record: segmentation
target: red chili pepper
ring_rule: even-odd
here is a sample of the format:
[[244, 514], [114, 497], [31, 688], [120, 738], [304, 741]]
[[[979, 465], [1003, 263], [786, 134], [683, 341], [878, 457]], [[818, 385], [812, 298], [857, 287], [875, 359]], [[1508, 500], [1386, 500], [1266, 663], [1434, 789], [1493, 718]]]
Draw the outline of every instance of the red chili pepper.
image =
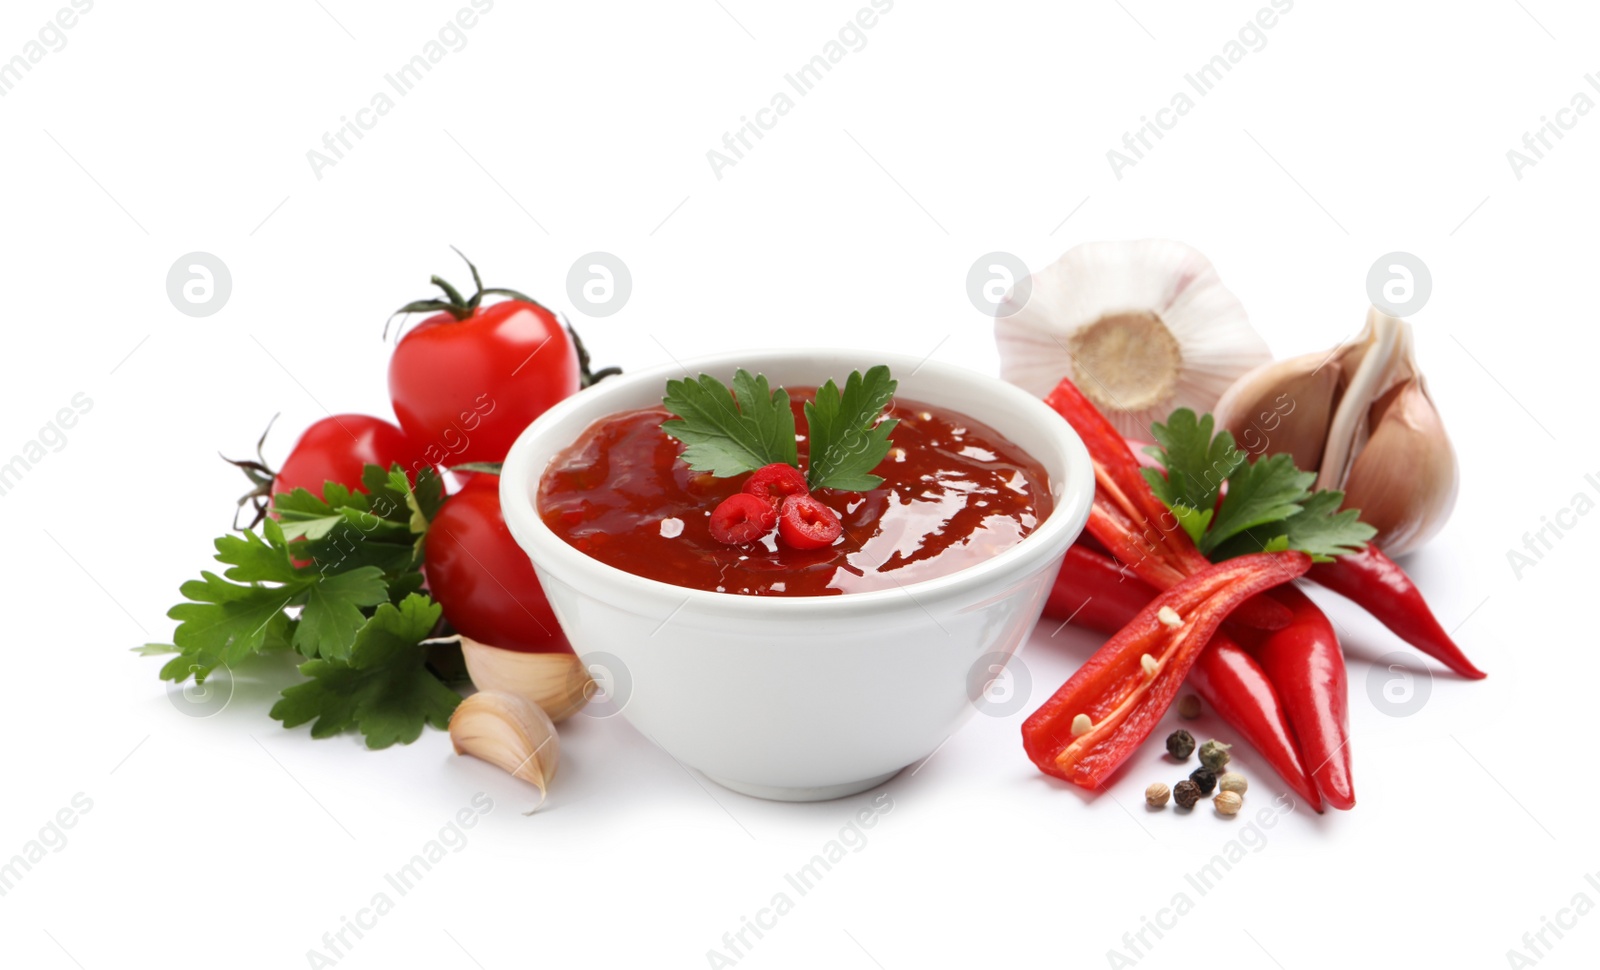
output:
[[[1068, 378], [1061, 381], [1044, 401], [1071, 424], [1085, 444], [1095, 468], [1097, 488], [1087, 525], [1088, 531], [1116, 557], [1151, 585], [1163, 590], [1211, 565], [1178, 523], [1170, 509], [1155, 494], [1141, 472], [1139, 462], [1126, 440]], [[1235, 615], [1235, 622], [1264, 629], [1281, 629], [1290, 621], [1287, 611], [1270, 599], [1260, 598], [1241, 607]]]
[[1190, 684], [1220, 717], [1237, 731], [1240, 737], [1260, 754], [1297, 796], [1318, 813], [1322, 812], [1322, 798], [1302, 758], [1282, 705], [1282, 699], [1259, 663], [1224, 632], [1218, 632], [1198, 659], [1188, 678]]
[[1331, 622], [1307, 596], [1292, 585], [1283, 585], [1269, 594], [1291, 610], [1295, 620], [1285, 629], [1272, 632], [1240, 631], [1245, 643], [1277, 691], [1314, 780], [1327, 805], [1347, 811], [1355, 805], [1352, 780], [1348, 728], [1347, 680], [1342, 652]]
[[[1312, 561], [1302, 552], [1249, 554], [1209, 567], [1160, 594], [1086, 662], [1045, 704], [1026, 719], [1022, 728], [1025, 750], [1042, 771], [1091, 789], [1100, 787], [1152, 731], [1200, 654], [1230, 612], [1250, 597], [1305, 573]], [[1165, 607], [1182, 621], [1171, 628], [1160, 617]], [[1088, 728], [1074, 735], [1074, 724], [1081, 715], [1089, 720]], [[1146, 670], [1146, 656], [1154, 662], [1154, 670]]]
[[[1258, 663], [1233, 640], [1219, 631], [1199, 656], [1187, 680], [1219, 716], [1237, 731], [1285, 781], [1293, 792], [1319, 813], [1322, 799], [1304, 765], [1275, 690]], [[1123, 628], [1159, 593], [1108, 556], [1075, 543], [1069, 550], [1046, 604], [1045, 613], [1083, 627], [1111, 634]]]
[[1403, 640], [1446, 665], [1451, 671], [1470, 679], [1482, 679], [1487, 675], [1471, 663], [1434, 616], [1420, 591], [1402, 568], [1374, 546], [1369, 545], [1363, 552], [1338, 557], [1334, 562], [1314, 565], [1307, 577], [1360, 605]]
[[1068, 551], [1047, 600], [1044, 613], [1099, 632], [1113, 634], [1125, 627], [1142, 609], [1158, 596], [1157, 590], [1130, 572], [1111, 557], [1075, 543]]

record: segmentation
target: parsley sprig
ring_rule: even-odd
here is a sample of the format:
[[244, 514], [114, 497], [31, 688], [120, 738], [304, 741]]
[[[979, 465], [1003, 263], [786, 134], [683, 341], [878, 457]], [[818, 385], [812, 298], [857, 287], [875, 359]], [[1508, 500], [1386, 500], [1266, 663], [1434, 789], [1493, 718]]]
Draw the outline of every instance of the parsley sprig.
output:
[[[1251, 459], [1237, 447], [1231, 431], [1216, 431], [1213, 415], [1200, 416], [1184, 407], [1170, 414], [1167, 423], [1151, 424], [1156, 443], [1145, 450], [1163, 464], [1165, 472], [1147, 468], [1142, 470], [1153, 491], [1170, 509], [1202, 553], [1215, 562], [1257, 551], [1300, 550], [1321, 561], [1361, 550], [1376, 534], [1376, 529], [1360, 520], [1359, 510], [1340, 510], [1345, 494], [1338, 490], [1311, 491], [1317, 475], [1297, 469], [1290, 455], [1280, 454]], [[1216, 504], [1224, 482], [1228, 483], [1226, 496]]]
[[356, 727], [374, 749], [417, 739], [425, 723], [444, 728], [460, 697], [427, 667], [428, 640], [439, 623], [441, 608], [422, 592], [422, 543], [428, 523], [444, 501], [442, 482], [430, 467], [419, 470], [414, 487], [399, 464], [388, 470], [369, 464], [363, 474], [364, 493], [329, 482], [320, 497], [302, 488], [273, 499], [278, 518], [264, 518], [256, 529], [215, 539], [216, 559], [227, 567], [220, 575], [208, 570], [179, 588], [185, 599], [168, 613], [177, 622], [172, 644], [151, 644], [139, 649], [142, 654], [175, 653], [159, 674], [163, 680], [203, 682], [218, 666], [234, 667], [253, 655], [292, 651], [304, 659], [298, 669], [308, 680], [285, 689], [270, 715], [290, 727], [314, 721], [312, 735], [320, 738]]
[[[741, 369], [735, 373], [731, 389], [710, 375], [669, 381], [663, 403], [676, 417], [662, 423], [662, 430], [686, 445], [682, 458], [693, 469], [728, 478], [777, 463], [799, 466], [791, 399], [785, 388], [771, 389], [767, 378]], [[864, 372], [852, 371], [842, 389], [830, 378], [804, 406], [809, 440], [808, 487], [863, 492], [880, 486], [884, 479], [871, 473], [889, 452], [889, 436], [899, 421], [883, 415], [898, 386], [887, 366], [879, 365]]]

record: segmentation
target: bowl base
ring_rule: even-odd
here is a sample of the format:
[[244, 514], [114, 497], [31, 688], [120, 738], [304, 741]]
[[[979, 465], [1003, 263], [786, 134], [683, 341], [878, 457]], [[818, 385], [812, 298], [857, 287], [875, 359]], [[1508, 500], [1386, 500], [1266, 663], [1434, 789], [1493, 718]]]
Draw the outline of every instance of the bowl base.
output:
[[786, 787], [752, 784], [725, 779], [708, 774], [707, 778], [728, 789], [742, 794], [770, 800], [796, 802], [820, 801], [840, 798], [860, 793], [888, 781], [905, 769], [901, 768], [869, 779], [828, 786], [806, 787]]

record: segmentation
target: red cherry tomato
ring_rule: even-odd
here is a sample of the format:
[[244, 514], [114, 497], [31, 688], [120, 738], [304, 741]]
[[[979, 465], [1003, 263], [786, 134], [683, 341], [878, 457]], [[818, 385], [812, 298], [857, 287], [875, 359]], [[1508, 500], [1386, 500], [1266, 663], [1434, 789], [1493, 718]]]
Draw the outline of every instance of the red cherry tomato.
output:
[[322, 496], [325, 482], [333, 481], [355, 490], [361, 490], [361, 476], [366, 463], [388, 468], [397, 462], [413, 472], [426, 463], [421, 452], [401, 429], [386, 421], [361, 414], [339, 414], [319, 420], [304, 431], [275, 476], [271, 490], [275, 495], [303, 487], [316, 496]]
[[[468, 299], [435, 277], [449, 299], [420, 301], [407, 306], [406, 312], [441, 310], [406, 332], [391, 357], [388, 380], [392, 403], [399, 423], [432, 463], [443, 465], [502, 461], [518, 434], [541, 413], [579, 389], [581, 372], [577, 351], [568, 333], [551, 311], [514, 291], [481, 289]], [[480, 301], [488, 293], [512, 297], [484, 307]]]
[[792, 495], [783, 500], [778, 523], [780, 539], [791, 548], [802, 550], [819, 549], [830, 545], [842, 534], [842, 524], [837, 514], [827, 506], [810, 495]]
[[742, 488], [743, 492], [756, 496], [768, 502], [776, 509], [780, 507], [784, 499], [793, 494], [810, 494], [805, 477], [795, 466], [784, 463], [775, 463], [764, 466], [753, 473]]
[[431, 596], [442, 606], [445, 617], [462, 634], [489, 645], [526, 652], [572, 652], [538, 581], [532, 565], [507, 528], [499, 504], [497, 475], [475, 474], [458, 493], [448, 498], [429, 526], [425, 547], [424, 571]]

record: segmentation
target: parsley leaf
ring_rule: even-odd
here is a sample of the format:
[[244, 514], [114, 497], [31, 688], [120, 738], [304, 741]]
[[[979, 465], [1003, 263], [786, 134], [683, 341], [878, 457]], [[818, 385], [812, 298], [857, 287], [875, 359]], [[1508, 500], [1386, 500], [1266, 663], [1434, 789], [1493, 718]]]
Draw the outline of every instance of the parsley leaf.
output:
[[329, 482], [320, 497], [302, 489], [273, 498], [275, 517], [262, 520], [259, 530], [227, 535], [215, 541], [216, 559], [227, 566], [221, 576], [209, 571], [179, 587], [186, 600], [168, 612], [178, 622], [170, 646], [152, 643], [138, 650], [143, 655], [171, 654], [159, 673], [163, 680], [201, 682], [220, 665], [234, 666], [256, 653], [293, 650], [309, 660], [299, 668], [310, 680], [287, 689], [272, 713], [288, 727], [315, 719], [314, 735], [321, 737], [352, 727], [362, 730], [372, 748], [414, 740], [427, 722], [443, 728], [459, 697], [425, 666], [427, 650], [420, 642], [433, 634], [442, 609], [422, 592], [422, 544], [429, 522], [445, 501], [439, 476], [430, 468], [419, 469], [413, 486], [403, 468], [367, 465], [362, 478], [364, 492]]
[[1236, 448], [1232, 433], [1225, 430], [1213, 437], [1214, 419], [1210, 413], [1198, 419], [1192, 410], [1183, 408], [1171, 413], [1166, 424], [1152, 423], [1151, 430], [1157, 444], [1146, 450], [1160, 459], [1165, 452], [1164, 464], [1180, 469], [1183, 473], [1164, 476], [1154, 469], [1140, 469], [1158, 497], [1170, 507], [1182, 504], [1193, 510], [1210, 510], [1214, 508], [1222, 483], [1241, 465], [1247, 461], [1247, 456]]
[[1260, 458], [1254, 462], [1240, 465], [1228, 479], [1228, 492], [1201, 543], [1201, 552], [1208, 554], [1224, 541], [1248, 529], [1284, 519], [1302, 510], [1299, 502], [1310, 495], [1308, 488], [1316, 479], [1315, 473], [1298, 471], [1291, 456], [1279, 454]]
[[1300, 511], [1278, 522], [1246, 530], [1218, 547], [1216, 558], [1221, 559], [1258, 551], [1275, 551], [1273, 547], [1305, 551], [1318, 561], [1360, 551], [1378, 532], [1375, 528], [1359, 520], [1359, 510], [1340, 510], [1345, 494], [1338, 490], [1322, 490], [1304, 499]]
[[442, 612], [440, 607], [424, 595], [414, 593], [397, 606], [384, 602], [356, 636], [346, 660], [311, 659], [299, 668], [311, 681], [287, 688], [270, 713], [288, 729], [314, 720], [311, 736], [321, 739], [353, 727], [364, 733], [368, 747], [375, 749], [416, 740], [426, 723], [444, 729], [461, 698], [425, 668], [426, 648], [421, 641], [429, 637]]
[[[1157, 496], [1167, 505], [1203, 554], [1215, 562], [1252, 552], [1300, 549], [1320, 561], [1359, 550], [1376, 535], [1376, 529], [1359, 520], [1359, 510], [1340, 510], [1345, 495], [1337, 490], [1310, 491], [1317, 475], [1297, 469], [1289, 454], [1267, 456], [1252, 461], [1236, 447], [1230, 431], [1216, 431], [1212, 415], [1198, 416], [1187, 408], [1174, 411], [1166, 423], [1151, 426], [1158, 443], [1147, 450], [1163, 464], [1166, 474], [1147, 468], [1143, 473]], [[1217, 506], [1222, 482], [1227, 482], [1227, 494]]]
[[774, 463], [798, 464], [793, 414], [788, 393], [784, 389], [770, 390], [766, 376], [754, 376], [742, 368], [735, 373], [732, 390], [705, 373], [694, 379], [669, 381], [663, 404], [677, 417], [662, 424], [663, 431], [687, 445], [681, 457], [693, 470], [707, 472], [717, 477], [730, 477]]
[[[681, 456], [691, 469], [729, 478], [775, 463], [799, 467], [793, 414], [786, 389], [770, 390], [766, 376], [754, 376], [742, 369], [736, 372], [731, 390], [709, 375], [669, 382], [663, 403], [675, 416], [661, 424], [663, 430], [686, 446]], [[882, 364], [865, 372], [851, 372], [842, 391], [831, 378], [804, 407], [809, 439], [808, 487], [863, 491], [875, 488], [884, 480], [870, 473], [889, 451], [889, 435], [899, 421], [882, 417], [898, 386]]]
[[347, 656], [357, 635], [367, 621], [360, 609], [389, 602], [389, 593], [381, 570], [373, 566], [363, 566], [349, 571], [325, 576], [307, 589], [299, 624], [292, 644], [303, 656], [343, 659]]
[[849, 491], [868, 491], [883, 483], [883, 478], [869, 473], [883, 460], [889, 449], [889, 434], [898, 423], [897, 419], [880, 419], [898, 387], [887, 366], [880, 365], [870, 368], [864, 376], [858, 370], [850, 373], [842, 393], [832, 379], [818, 389], [814, 401], [805, 405], [810, 451], [807, 481], [811, 488], [829, 487]]

